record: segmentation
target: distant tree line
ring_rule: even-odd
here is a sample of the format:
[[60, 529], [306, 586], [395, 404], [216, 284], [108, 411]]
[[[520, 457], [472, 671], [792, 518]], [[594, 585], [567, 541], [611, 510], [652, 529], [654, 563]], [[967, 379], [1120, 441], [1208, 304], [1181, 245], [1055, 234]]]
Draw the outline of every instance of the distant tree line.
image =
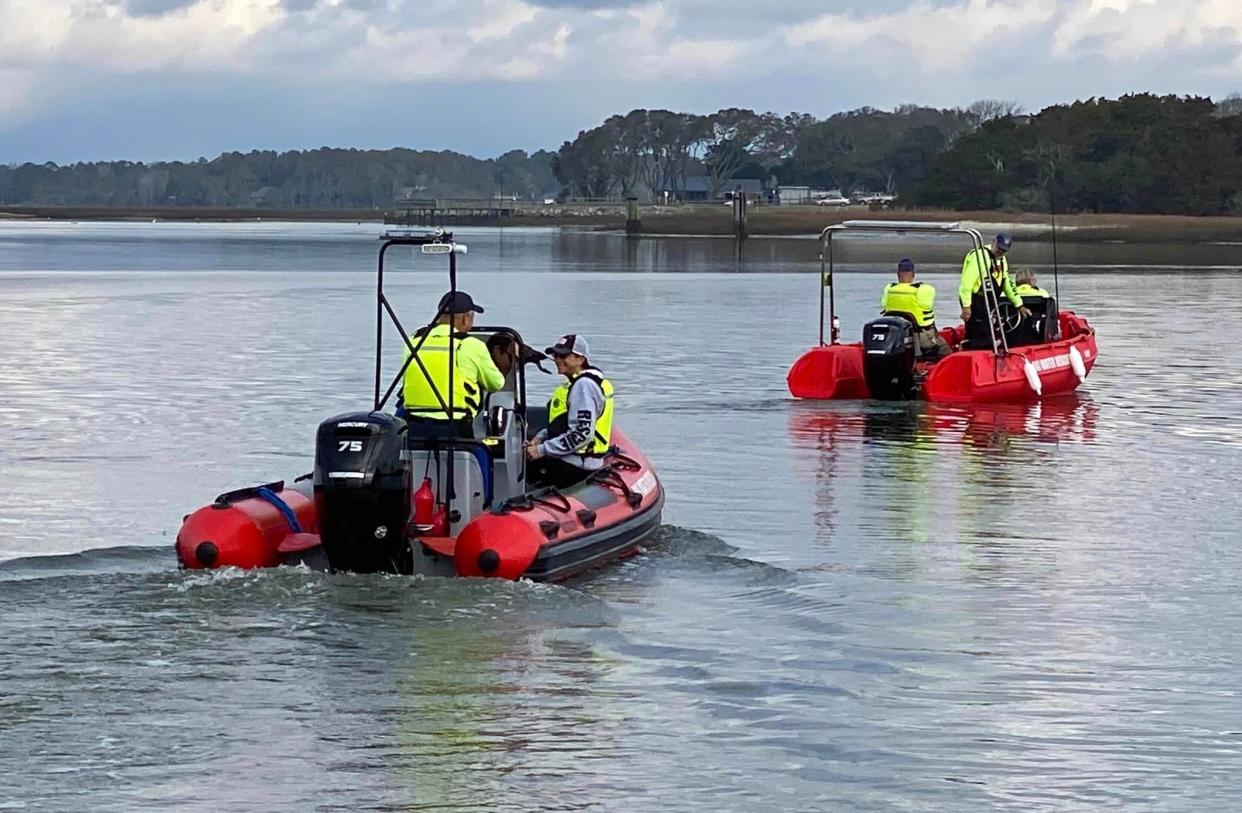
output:
[[690, 175], [707, 178], [714, 198], [734, 179], [755, 179], [768, 183], [891, 191], [911, 186], [924, 176], [931, 160], [958, 138], [989, 119], [1015, 112], [1014, 103], [985, 99], [965, 109], [940, 110], [908, 104], [887, 112], [867, 107], [818, 120], [805, 113], [778, 114], [733, 108], [706, 115], [639, 109], [617, 116], [561, 145], [552, 168], [570, 196], [592, 198], [629, 197], [660, 199], [665, 192], [678, 197]]
[[987, 209], [1206, 214], [1242, 212], [1242, 98], [1235, 94], [1218, 103], [1206, 98], [1136, 94], [1115, 100], [1093, 99], [1025, 114], [1012, 102], [984, 99], [964, 108], [938, 109], [907, 104], [888, 111], [867, 107], [818, 119], [804, 113], [779, 114], [732, 108], [705, 115], [642, 109], [611, 117], [550, 153], [513, 151], [487, 161], [448, 151], [321, 149], [307, 151], [227, 153], [209, 161], [141, 163], [125, 162], [0, 166], [0, 205], [58, 205], [319, 208], [386, 208], [402, 197], [565, 197], [617, 199], [633, 195], [647, 201], [681, 197], [692, 178], [714, 198], [740, 179], [755, 179], [770, 187], [795, 185], [894, 193], [902, 204], [960, 209]]
[[389, 207], [400, 197], [491, 197], [497, 194], [531, 197], [553, 193], [560, 187], [552, 173], [553, 154], [543, 151], [530, 155], [517, 149], [494, 159], [483, 160], [449, 151], [435, 152], [404, 149], [368, 150], [322, 148], [310, 151], [226, 153], [210, 161], [139, 163], [127, 161], [94, 162], [60, 166], [50, 163], [0, 167], [0, 204], [51, 205], [250, 207], [328, 209]]
[[1218, 105], [1206, 98], [1139, 94], [1115, 100], [1092, 100], [1050, 107], [1031, 117], [1000, 117], [963, 136], [935, 159], [925, 177], [904, 196], [913, 204], [964, 209], [1056, 210], [1065, 211], [1189, 214], [1242, 214], [1242, 99], [1232, 96]]
[[1242, 98], [1234, 94], [1217, 104], [1206, 98], [1135, 94], [1116, 100], [1093, 99], [1026, 115], [1012, 102], [984, 99], [966, 108], [944, 110], [908, 105], [889, 111], [864, 108], [817, 120], [803, 113], [785, 116], [730, 108], [707, 116], [640, 109], [614, 117], [561, 146], [552, 167], [569, 194], [587, 197], [678, 195], [691, 175], [709, 178], [713, 198], [734, 179], [759, 179], [770, 185], [801, 185], [895, 193], [902, 204], [963, 209], [1047, 210], [1053, 205], [1063, 211], [1209, 214], [1242, 212]]

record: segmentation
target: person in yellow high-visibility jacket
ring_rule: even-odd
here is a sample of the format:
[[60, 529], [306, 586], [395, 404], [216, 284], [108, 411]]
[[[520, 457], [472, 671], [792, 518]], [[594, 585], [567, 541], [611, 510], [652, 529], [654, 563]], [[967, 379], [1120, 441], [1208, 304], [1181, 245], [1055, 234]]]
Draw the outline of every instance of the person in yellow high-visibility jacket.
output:
[[897, 264], [897, 282], [887, 284], [884, 289], [881, 302], [881, 310], [884, 315], [901, 315], [915, 324], [917, 346], [920, 356], [932, 358], [952, 351], [936, 329], [934, 308], [935, 288], [929, 284], [915, 281], [915, 267], [912, 259], [904, 258]]
[[[481, 408], [485, 394], [503, 389], [506, 379], [484, 342], [470, 335], [475, 314], [484, 312], [467, 293], [458, 291], [445, 294], [439, 302], [435, 323], [416, 332], [410, 341], [419, 350], [406, 366], [401, 397], [405, 418], [412, 427], [429, 436], [473, 436], [472, 421]], [[451, 354], [452, 360], [452, 392], [449, 387]]]
[[1010, 275], [1006, 256], [1013, 242], [1007, 233], [999, 233], [990, 244], [980, 249], [973, 249], [964, 257], [958, 292], [962, 318], [965, 323], [967, 341], [982, 341], [990, 336], [987, 320], [987, 309], [984, 299], [983, 287], [985, 274], [989, 275], [998, 300], [1003, 296], [1025, 317], [1030, 317], [1030, 311], [1023, 304]]
[[1051, 298], [1051, 294], [1046, 290], [1038, 286], [1036, 275], [1034, 271], [1030, 269], [1022, 269], [1015, 274], [1016, 292], [1021, 297], [1037, 297], [1045, 299]]

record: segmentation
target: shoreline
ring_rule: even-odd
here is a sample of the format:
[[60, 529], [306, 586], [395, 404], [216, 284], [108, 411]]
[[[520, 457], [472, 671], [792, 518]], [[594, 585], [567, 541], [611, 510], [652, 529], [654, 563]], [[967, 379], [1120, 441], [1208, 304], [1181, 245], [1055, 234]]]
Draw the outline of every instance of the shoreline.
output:
[[[852, 219], [958, 222], [984, 231], [1005, 230], [1028, 242], [1049, 242], [1053, 233], [1049, 215], [984, 211], [911, 210], [891, 209], [873, 211], [862, 205], [828, 209], [814, 206], [756, 207], [749, 212], [749, 236], [813, 236], [829, 225]], [[0, 223], [42, 221], [167, 222], [363, 222], [383, 224], [387, 213], [376, 209], [355, 210], [261, 209], [78, 206], [67, 207], [0, 207]], [[1242, 243], [1242, 217], [1208, 216], [1103, 214], [1057, 215], [1057, 237], [1068, 242], [1179, 243]], [[617, 208], [561, 206], [503, 218], [446, 218], [437, 225], [451, 226], [542, 227], [580, 227], [598, 231], [623, 231], [626, 216]], [[668, 207], [650, 206], [642, 210], [640, 236], [732, 236], [732, 208], [720, 205]]]

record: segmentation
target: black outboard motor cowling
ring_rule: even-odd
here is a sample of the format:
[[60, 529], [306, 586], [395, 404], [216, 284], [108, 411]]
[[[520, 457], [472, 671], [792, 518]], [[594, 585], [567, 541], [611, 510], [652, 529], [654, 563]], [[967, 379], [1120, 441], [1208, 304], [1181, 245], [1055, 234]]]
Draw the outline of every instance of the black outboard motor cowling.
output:
[[363, 412], [336, 416], [321, 423], [317, 432], [314, 477], [314, 493], [323, 548], [332, 571], [387, 572], [396, 570], [405, 552], [405, 530], [409, 515], [409, 466], [402, 458], [406, 427], [403, 420], [382, 412]]
[[865, 325], [863, 337], [863, 359], [864, 375], [873, 398], [883, 400], [902, 400], [910, 398], [915, 394], [914, 374], [916, 342], [914, 324], [903, 318], [890, 316], [877, 319]]

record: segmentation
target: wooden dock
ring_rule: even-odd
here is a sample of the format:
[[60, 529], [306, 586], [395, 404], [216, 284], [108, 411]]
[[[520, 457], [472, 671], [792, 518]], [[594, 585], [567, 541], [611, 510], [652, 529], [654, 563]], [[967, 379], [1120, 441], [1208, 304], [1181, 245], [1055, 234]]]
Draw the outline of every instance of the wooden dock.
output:
[[396, 201], [392, 210], [385, 213], [384, 223], [392, 225], [435, 225], [439, 223], [481, 223], [506, 219], [543, 208], [542, 202], [521, 200], [497, 199], [406, 199]]

